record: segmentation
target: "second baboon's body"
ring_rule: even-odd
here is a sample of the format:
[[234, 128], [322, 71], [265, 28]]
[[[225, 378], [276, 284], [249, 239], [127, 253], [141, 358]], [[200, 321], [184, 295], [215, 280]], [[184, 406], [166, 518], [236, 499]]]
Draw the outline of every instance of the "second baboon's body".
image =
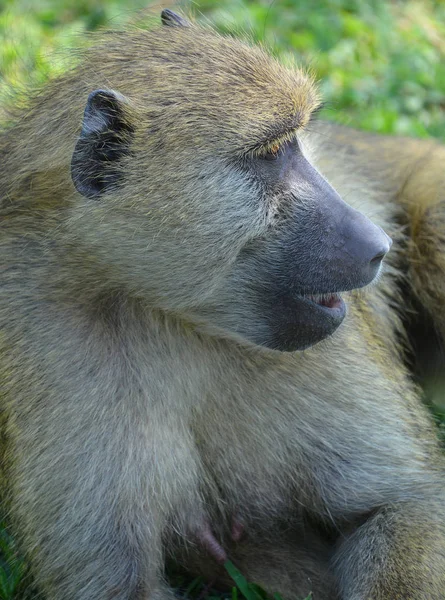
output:
[[[202, 130], [181, 128], [180, 116], [191, 97], [175, 113], [179, 122], [170, 122], [140, 84], [163, 74], [179, 84], [174, 61], [189, 63], [174, 50], [186, 46], [191, 67], [198, 48], [252, 62], [253, 73], [264, 62], [264, 87], [278, 68], [248, 47], [201, 30], [174, 28], [166, 33], [128, 35], [124, 52], [118, 35], [111, 46], [110, 58], [86, 68], [77, 78], [61, 81], [34, 112], [0, 139], [4, 159], [1, 250], [5, 261], [1, 294], [2, 406], [6, 422], [4, 462], [13, 522], [30, 558], [35, 579], [48, 600], [163, 599], [173, 594], [162, 580], [163, 563], [169, 556], [191, 570], [224, 580], [223, 570], [202, 546], [202, 532], [209, 528], [244, 574], [273, 592], [297, 599], [313, 592], [313, 600], [439, 600], [445, 598], [445, 521], [443, 465], [433, 426], [402, 357], [404, 329], [401, 318], [411, 296], [417, 297], [443, 328], [444, 269], [442, 169], [444, 150], [434, 144], [377, 138], [320, 123], [301, 138], [307, 153], [342, 197], [394, 236], [394, 246], [379, 282], [362, 292], [347, 292], [348, 316], [332, 336], [300, 352], [282, 352], [249, 341], [264, 334], [247, 312], [241, 326], [233, 326], [243, 309], [241, 284], [258, 273], [258, 264], [249, 262], [256, 250], [241, 237], [249, 225], [260, 232], [259, 209], [246, 202], [245, 180], [224, 164], [218, 146], [230, 142], [230, 135], [247, 136], [248, 131], [229, 131], [229, 116], [218, 139], [206, 139]], [[73, 177], [81, 198], [70, 182], [69, 167], [87, 93], [96, 88], [115, 89], [129, 97], [128, 106], [110, 92], [102, 97], [112, 103], [114, 120], [148, 106], [141, 119], [145, 136], [157, 136], [159, 123], [165, 134], [147, 151], [136, 120], [118, 131], [137, 136], [122, 153], [123, 186], [102, 197], [108, 179], [93, 187], [81, 178], [90, 166], [85, 162]], [[209, 119], [220, 105], [209, 84], [201, 112]], [[208, 153], [213, 163], [190, 164], [190, 149]], [[245, 535], [235, 542], [230, 535], [233, 518], [244, 525]], [[286, 298], [279, 295], [273, 307], [277, 319], [288, 310]], [[221, 66], [215, 86], [240, 75]], [[299, 88], [308, 105], [315, 101], [304, 78]], [[84, 119], [102, 114], [102, 107], [89, 104]], [[142, 66], [147, 50], [155, 63], [145, 72]], [[84, 122], [81, 138], [88, 145], [90, 131]], [[210, 78], [203, 66], [197, 85]], [[172, 59], [160, 70], [171, 44]], [[239, 270], [253, 264], [242, 280]], [[192, 38], [204, 35], [202, 47]]]

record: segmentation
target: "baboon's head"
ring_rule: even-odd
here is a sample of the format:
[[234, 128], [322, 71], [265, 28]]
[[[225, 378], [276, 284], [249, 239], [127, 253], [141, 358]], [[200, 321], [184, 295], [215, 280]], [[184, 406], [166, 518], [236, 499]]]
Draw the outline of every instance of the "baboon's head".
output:
[[217, 335], [231, 336], [273, 349], [288, 351], [304, 349], [331, 335], [345, 318], [345, 304], [338, 293], [367, 285], [374, 279], [391, 242], [382, 230], [345, 203], [306, 158], [299, 138], [321, 102], [310, 76], [297, 68], [284, 68], [261, 49], [192, 25], [168, 11], [163, 11], [164, 26], [153, 31], [116, 35], [89, 57], [82, 78], [94, 82], [86, 104], [82, 128], [72, 159], [72, 178], [81, 198], [86, 241], [107, 268], [102, 270], [146, 298], [157, 308], [179, 313]]

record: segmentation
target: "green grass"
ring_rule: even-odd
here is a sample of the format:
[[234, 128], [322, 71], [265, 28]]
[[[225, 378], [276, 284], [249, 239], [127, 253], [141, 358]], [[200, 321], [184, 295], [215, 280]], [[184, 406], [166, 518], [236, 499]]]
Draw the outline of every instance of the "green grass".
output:
[[26, 566], [16, 547], [16, 543], [7, 531], [3, 523], [0, 523], [0, 600], [24, 600], [29, 597], [25, 589], [25, 584]]
[[[276, 592], [271, 598], [260, 586], [253, 583], [249, 583], [243, 575], [229, 559], [224, 565], [227, 572], [233, 581], [234, 585], [230, 591], [222, 594], [217, 590], [212, 588], [200, 577], [196, 578], [191, 581], [180, 576], [173, 580], [172, 583], [181, 598], [193, 600], [201, 600], [205, 597], [208, 600], [283, 600], [282, 596]], [[312, 600], [311, 592], [307, 597], [300, 600]]]
[[[248, 581], [229, 559], [224, 565], [227, 572], [232, 579], [234, 584], [230, 592], [223, 593], [210, 585], [201, 577], [191, 579], [183, 575], [175, 574], [170, 577], [171, 583], [175, 588], [177, 596], [184, 600], [243, 600], [284, 600], [277, 592], [271, 597], [259, 586]], [[25, 587], [26, 566], [24, 561], [17, 552], [14, 540], [7, 532], [4, 525], [0, 524], [0, 600], [35, 600], [36, 596], [33, 591]], [[308, 595], [304, 600], [312, 600], [312, 594]]]
[[[231, 0], [201, 0], [190, 7], [197, 17], [210, 20], [223, 32], [235, 32], [265, 43], [284, 61], [288, 55], [297, 55], [301, 63], [311, 68], [319, 78], [321, 90], [328, 107], [322, 116], [356, 127], [377, 132], [418, 136], [435, 136], [445, 140], [445, 5], [443, 1], [421, 0], [384, 2], [380, 0], [286, 0], [247, 2]], [[3, 107], [9, 100], [11, 87], [36, 86], [62, 72], [71, 61], [70, 50], [85, 42], [83, 34], [101, 27], [119, 27], [127, 23], [142, 25], [149, 13], [145, 0], [0, 0], [0, 119]], [[23, 581], [25, 566], [6, 530], [0, 526], [0, 600], [24, 600]], [[253, 584], [247, 582], [230, 562], [225, 565], [235, 584], [230, 599], [265, 600], [264, 592]], [[208, 598], [220, 598], [215, 590], [209, 589], [201, 579], [176, 583], [186, 597], [202, 599], [205, 592]], [[445, 431], [445, 406], [434, 407], [434, 413]], [[182, 6], [187, 10], [191, 5], [183, 1]]]
[[[295, 53], [302, 63], [311, 66], [319, 78], [322, 92], [329, 106], [324, 116], [364, 129], [386, 133], [445, 137], [445, 5], [444, 1], [421, 0], [384, 2], [380, 0], [277, 0], [273, 2], [242, 2], [238, 0], [202, 0], [191, 6], [191, 10], [199, 17], [209, 19], [222, 31], [246, 33], [253, 39], [267, 43], [282, 58]], [[40, 83], [62, 71], [71, 59], [68, 50], [79, 45], [82, 33], [102, 27], [118, 27], [126, 23], [141, 24], [149, 12], [143, 0], [0, 0], [0, 36], [2, 40], [0, 47], [0, 102], [6, 98], [9, 84]], [[185, 10], [191, 4], [183, 2]]]

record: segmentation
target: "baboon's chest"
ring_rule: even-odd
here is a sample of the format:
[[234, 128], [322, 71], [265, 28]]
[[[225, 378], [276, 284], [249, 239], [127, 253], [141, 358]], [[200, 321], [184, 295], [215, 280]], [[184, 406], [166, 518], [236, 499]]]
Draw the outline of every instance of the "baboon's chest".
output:
[[198, 443], [204, 466], [216, 480], [224, 500], [243, 507], [249, 512], [265, 511], [270, 515], [301, 507], [332, 514], [361, 513], [391, 498], [395, 478], [408, 489], [410, 474], [407, 465], [419, 458], [418, 449], [409, 429], [400, 418], [402, 397], [391, 381], [383, 377], [379, 367], [372, 364], [357, 368], [352, 359], [346, 370], [341, 363], [335, 371], [322, 372], [322, 365], [311, 373], [300, 372], [294, 378], [288, 369], [278, 374], [272, 385], [266, 383], [274, 378], [260, 375], [241, 396], [228, 385], [218, 403], [210, 404], [211, 418], [204, 417], [198, 432]]

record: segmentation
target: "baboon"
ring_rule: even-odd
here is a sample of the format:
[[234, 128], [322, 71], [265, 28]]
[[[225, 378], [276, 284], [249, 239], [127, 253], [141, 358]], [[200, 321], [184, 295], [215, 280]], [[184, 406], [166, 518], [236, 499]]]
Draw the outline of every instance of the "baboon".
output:
[[261, 48], [219, 34], [166, 10], [158, 28], [105, 34], [73, 70], [50, 83], [0, 136], [1, 243], [1, 353], [2, 465], [9, 519], [28, 557], [37, 587], [46, 600], [163, 600], [174, 597], [163, 576], [167, 560], [225, 585], [223, 562], [228, 555], [246, 577], [290, 600], [312, 594], [313, 600], [437, 600], [445, 598], [445, 466], [434, 427], [408, 362], [410, 313], [418, 305], [440, 334], [445, 334], [445, 150], [436, 143], [364, 134], [315, 119], [321, 100], [312, 77], [302, 69], [283, 66]]

